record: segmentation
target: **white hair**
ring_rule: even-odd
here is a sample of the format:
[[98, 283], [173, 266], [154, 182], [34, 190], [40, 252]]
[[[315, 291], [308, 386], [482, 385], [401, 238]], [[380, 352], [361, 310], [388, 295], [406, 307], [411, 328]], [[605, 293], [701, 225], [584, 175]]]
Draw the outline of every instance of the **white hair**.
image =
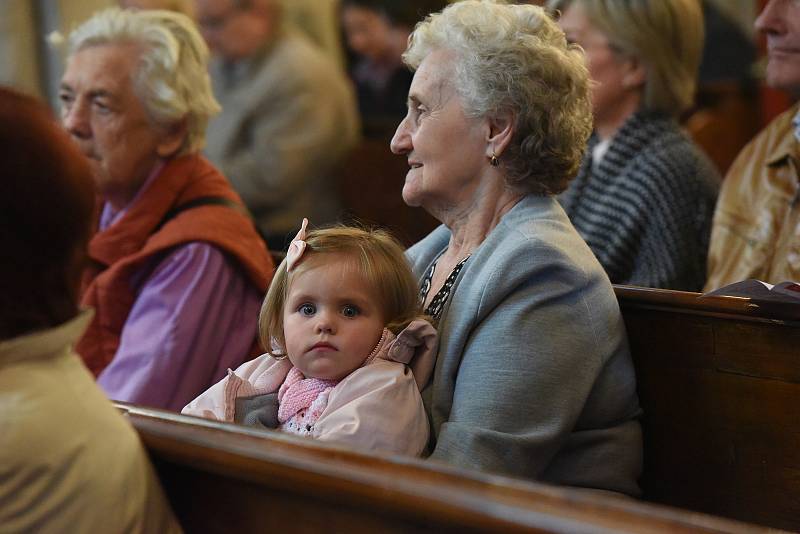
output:
[[137, 71], [133, 76], [135, 89], [153, 123], [163, 126], [169, 126], [186, 119], [188, 134], [180, 153], [196, 152], [202, 149], [205, 143], [205, 132], [210, 118], [221, 110], [213, 94], [208, 73], [209, 50], [191, 19], [182, 14], [160, 10], [148, 10], [140, 11], [112, 8], [97, 13], [69, 34], [69, 54], [72, 55], [85, 48], [99, 45], [132, 43], [140, 46], [142, 50]]
[[402, 59], [415, 70], [432, 51], [442, 49], [455, 54], [454, 85], [464, 102], [464, 112], [471, 117], [491, 117], [501, 113], [511, 113], [515, 119], [515, 132], [511, 143], [500, 159], [509, 185], [535, 194], [555, 194], [563, 191], [578, 169], [592, 126], [588, 73], [580, 47], [569, 45], [557, 24], [541, 7], [530, 5], [510, 5], [498, 0], [462, 0], [427, 18], [416, 26]]

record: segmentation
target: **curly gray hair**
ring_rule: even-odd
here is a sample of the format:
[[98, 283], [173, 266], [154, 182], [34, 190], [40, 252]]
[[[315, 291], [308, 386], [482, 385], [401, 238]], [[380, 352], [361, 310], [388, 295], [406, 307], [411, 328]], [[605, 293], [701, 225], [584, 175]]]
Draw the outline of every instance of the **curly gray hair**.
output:
[[592, 127], [592, 119], [588, 75], [583, 54], [579, 47], [568, 44], [563, 33], [554, 21], [541, 7], [530, 5], [510, 5], [498, 0], [464, 0], [449, 6], [439, 13], [431, 15], [416, 26], [403, 59], [410, 68], [416, 69], [431, 51], [442, 49], [452, 51], [456, 57], [454, 86], [464, 102], [465, 113], [473, 118], [508, 113], [514, 115], [514, 137], [501, 159], [510, 186], [522, 191], [537, 194], [556, 194], [564, 190], [577, 171]]
[[72, 55], [87, 47], [116, 43], [137, 43], [142, 49], [138, 71], [134, 76], [135, 91], [141, 100], [150, 117], [156, 124], [167, 126], [186, 119], [188, 134], [180, 153], [201, 151], [205, 143], [205, 132], [210, 118], [221, 110], [214, 97], [208, 73], [209, 50], [191, 19], [182, 14], [159, 10], [148, 10], [140, 11], [112, 8], [97, 13], [69, 34], [69, 53]]

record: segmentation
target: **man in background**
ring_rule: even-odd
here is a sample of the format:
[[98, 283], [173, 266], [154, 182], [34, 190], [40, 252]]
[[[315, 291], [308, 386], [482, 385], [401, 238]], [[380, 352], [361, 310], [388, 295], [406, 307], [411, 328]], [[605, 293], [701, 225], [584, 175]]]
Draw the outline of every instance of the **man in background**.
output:
[[[730, 169], [723, 183], [714, 217], [708, 261], [708, 279], [704, 290], [709, 291], [742, 280], [754, 278], [773, 283], [789, 280], [800, 281], [800, 187], [798, 169], [800, 158], [800, 106], [796, 105], [774, 120], [743, 149]], [[768, 53], [767, 82], [769, 86], [794, 94], [800, 93], [800, 2], [785, 0], [769, 0], [756, 22], [756, 29], [766, 35]]]
[[253, 214], [260, 230], [271, 249], [284, 249], [287, 238], [295, 232], [298, 222], [307, 217], [316, 224], [334, 220], [339, 210], [331, 177], [332, 171], [357, 140], [358, 124], [354, 95], [342, 71], [322, 52], [283, 22], [281, 3], [276, 0], [196, 0], [196, 13], [201, 30], [216, 58], [210, 66], [215, 93], [224, 111], [209, 125], [206, 153], [211, 161], [221, 168]]

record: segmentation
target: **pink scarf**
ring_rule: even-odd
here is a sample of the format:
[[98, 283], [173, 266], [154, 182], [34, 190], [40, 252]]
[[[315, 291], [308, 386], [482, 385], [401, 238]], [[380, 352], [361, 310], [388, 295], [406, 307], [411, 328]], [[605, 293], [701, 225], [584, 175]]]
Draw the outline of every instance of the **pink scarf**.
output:
[[309, 407], [319, 394], [327, 389], [335, 387], [341, 380], [329, 380], [313, 378], [305, 378], [301, 371], [294, 367], [291, 368], [284, 382], [280, 387], [278, 393], [278, 400], [279, 404], [278, 415], [278, 421], [283, 424], [290, 419], [300, 411]]

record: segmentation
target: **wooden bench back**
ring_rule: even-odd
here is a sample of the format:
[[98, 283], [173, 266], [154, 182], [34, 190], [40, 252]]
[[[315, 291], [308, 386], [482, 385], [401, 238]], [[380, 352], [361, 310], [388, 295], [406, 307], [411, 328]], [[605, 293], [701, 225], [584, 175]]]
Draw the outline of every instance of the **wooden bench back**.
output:
[[[594, 531], [696, 531], [739, 532], [760, 530], [749, 525], [579, 490], [550, 487], [506, 478], [489, 476], [414, 459], [365, 455], [284, 435], [122, 405], [149, 451], [177, 513], [189, 532], [266, 531], [279, 528], [294, 531], [402, 532], [511, 531], [567, 532]], [[696, 294], [619, 286], [616, 290], [627, 327], [638, 378], [640, 399], [644, 410], [645, 466], [642, 482], [645, 500], [781, 528], [800, 529], [800, 322], [793, 316], [767, 315], [741, 298], [698, 300]]]
[[421, 208], [412, 208], [406, 205], [402, 198], [402, 190], [406, 175], [409, 169], [406, 157], [396, 155], [391, 153], [388, 140], [382, 141], [366, 139], [350, 153], [345, 162], [336, 174], [336, 179], [338, 191], [348, 215], [364, 223], [373, 224], [388, 228], [402, 242], [409, 246], [419, 241], [440, 224]]
[[502, 477], [484, 475], [417, 459], [359, 454], [351, 451], [277, 433], [202, 420], [161, 411], [120, 405], [139, 433], [152, 458], [174, 508], [187, 532], [370, 532], [766, 532], [760, 527], [583, 490], [551, 487]]
[[745, 299], [731, 297], [698, 299], [699, 294], [618, 286], [617, 291], [636, 368], [639, 396], [644, 412], [645, 463], [642, 484], [646, 500], [787, 529], [800, 530], [800, 312], [788, 309], [783, 314], [767, 313]]

